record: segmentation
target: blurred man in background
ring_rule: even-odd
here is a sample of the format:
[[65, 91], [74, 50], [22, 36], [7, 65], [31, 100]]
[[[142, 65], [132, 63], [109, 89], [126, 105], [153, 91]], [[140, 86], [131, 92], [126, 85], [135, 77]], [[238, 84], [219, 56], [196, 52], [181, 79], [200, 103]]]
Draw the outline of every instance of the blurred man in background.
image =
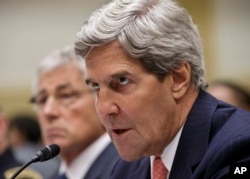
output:
[[250, 111], [250, 93], [242, 87], [232, 82], [224, 80], [218, 80], [213, 82], [212, 82], [207, 89], [209, 93], [216, 97], [218, 99], [228, 103], [246, 110]]
[[[22, 113], [16, 114], [11, 117], [10, 118], [9, 128], [8, 133], [8, 137], [11, 148], [15, 157], [19, 162], [23, 164], [27, 162], [42, 148], [43, 148], [43, 144], [41, 140], [41, 134], [40, 127], [36, 118], [36, 117], [30, 114], [24, 112]], [[38, 162], [32, 164], [28, 167], [33, 169], [39, 173], [45, 179], [49, 179], [55, 176], [59, 166], [59, 161], [58, 157], [57, 157], [52, 160], [47, 161], [42, 163]]]
[[7, 119], [1, 111], [0, 112], [0, 179], [4, 179], [4, 173], [8, 170], [14, 167], [20, 166], [22, 164], [16, 160], [13, 154], [9, 144], [8, 137], [8, 124], [9, 124]]
[[84, 84], [85, 68], [84, 63], [81, 57], [76, 55], [72, 47], [65, 47], [65, 48], [55, 51], [41, 62], [37, 70], [37, 74], [36, 81], [34, 85], [34, 93], [31, 101], [35, 104], [42, 132], [43, 139], [46, 144], [58, 144], [61, 149], [60, 156], [62, 160], [59, 171], [60, 177], [65, 177], [69, 179], [103, 179], [108, 177], [118, 155], [105, 130], [99, 119], [95, 109], [92, 91]]

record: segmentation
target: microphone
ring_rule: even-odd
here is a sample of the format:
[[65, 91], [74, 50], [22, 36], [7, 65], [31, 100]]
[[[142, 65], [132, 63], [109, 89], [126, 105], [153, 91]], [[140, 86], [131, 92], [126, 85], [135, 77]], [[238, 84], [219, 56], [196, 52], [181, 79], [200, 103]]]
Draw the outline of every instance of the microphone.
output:
[[53, 144], [49, 145], [38, 151], [31, 159], [31, 160], [24, 164], [20, 169], [16, 171], [12, 177], [9, 179], [15, 179], [16, 176], [19, 176], [17, 175], [28, 166], [33, 163], [38, 162], [38, 161], [43, 162], [51, 159], [58, 155], [60, 151], [60, 147], [56, 144]]

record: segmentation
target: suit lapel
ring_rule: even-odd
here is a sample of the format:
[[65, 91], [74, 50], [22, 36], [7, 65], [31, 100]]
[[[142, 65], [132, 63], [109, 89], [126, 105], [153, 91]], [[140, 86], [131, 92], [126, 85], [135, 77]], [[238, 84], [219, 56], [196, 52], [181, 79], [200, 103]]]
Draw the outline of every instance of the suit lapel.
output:
[[150, 159], [149, 157], [146, 157], [144, 158], [138, 162], [137, 166], [134, 171], [131, 172], [129, 178], [144, 179], [149, 179], [151, 178], [151, 174]]
[[129, 162], [125, 161], [120, 158], [111, 175], [110, 179], [149, 179], [151, 178], [150, 167], [150, 159], [149, 157], [145, 157], [133, 162]]
[[109, 178], [110, 173], [118, 159], [118, 154], [113, 144], [111, 142], [98, 157], [95, 161], [91, 166], [89, 170], [84, 178], [89, 179], [89, 178], [94, 179], [105, 178]]
[[212, 117], [217, 105], [216, 104], [216, 100], [209, 95], [205, 91], [200, 91], [200, 92], [196, 101], [188, 116], [181, 135], [172, 167], [170, 175], [170, 179], [172, 178], [177, 179], [187, 178], [191, 178], [193, 172], [196, 168], [207, 149], [208, 145], [211, 122]]
[[[130, 167], [126, 169], [128, 173], [124, 174], [128, 176], [123, 177], [127, 179], [128, 178], [145, 179], [150, 179], [151, 177], [150, 160], [150, 158], [149, 157], [145, 157], [135, 162], [132, 162], [133, 167], [131, 167], [129, 163], [128, 167]], [[124, 178], [122, 177], [121, 177], [121, 179]]]

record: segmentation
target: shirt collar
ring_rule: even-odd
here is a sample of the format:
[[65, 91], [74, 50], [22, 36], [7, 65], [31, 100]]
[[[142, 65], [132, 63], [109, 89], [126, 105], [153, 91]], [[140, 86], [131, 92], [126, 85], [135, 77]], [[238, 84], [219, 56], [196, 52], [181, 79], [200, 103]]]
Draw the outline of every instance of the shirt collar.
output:
[[68, 178], [69, 179], [82, 179], [86, 174], [91, 166], [100, 154], [107, 146], [111, 141], [107, 133], [106, 133], [100, 137], [89, 146], [74, 160], [73, 161], [68, 167], [66, 167], [66, 163], [63, 161], [62, 161], [60, 166], [59, 173], [64, 173], [65, 171]]
[[[161, 158], [163, 163], [167, 169], [168, 170], [168, 174], [170, 173], [172, 166], [174, 158], [177, 148], [183, 128], [184, 125], [183, 125], [174, 138], [167, 147], [166, 147], [161, 155]], [[152, 177], [153, 166], [153, 162], [155, 158], [155, 156], [150, 156], [151, 168], [151, 175]]]

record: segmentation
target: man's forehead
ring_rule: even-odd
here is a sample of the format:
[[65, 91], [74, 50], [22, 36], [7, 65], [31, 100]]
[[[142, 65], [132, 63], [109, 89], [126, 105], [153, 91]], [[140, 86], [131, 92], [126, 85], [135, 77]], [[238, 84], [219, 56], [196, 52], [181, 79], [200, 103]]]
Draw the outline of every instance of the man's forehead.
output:
[[101, 59], [103, 56], [105, 51], [105, 55], [113, 54], [115, 52], [120, 52], [125, 53], [125, 52], [121, 44], [118, 40], [114, 40], [116, 41], [113, 41], [107, 44], [101, 46], [93, 47], [88, 54], [85, 59], [85, 62], [87, 62], [94, 57], [99, 57]]
[[60, 91], [65, 89], [69, 89], [73, 87], [73, 85], [69, 82], [64, 82], [66, 83], [62, 83], [55, 85], [56, 86], [50, 88], [42, 87], [39, 89], [38, 94], [48, 93], [49, 92], [53, 92], [53, 91], [55, 92]]

